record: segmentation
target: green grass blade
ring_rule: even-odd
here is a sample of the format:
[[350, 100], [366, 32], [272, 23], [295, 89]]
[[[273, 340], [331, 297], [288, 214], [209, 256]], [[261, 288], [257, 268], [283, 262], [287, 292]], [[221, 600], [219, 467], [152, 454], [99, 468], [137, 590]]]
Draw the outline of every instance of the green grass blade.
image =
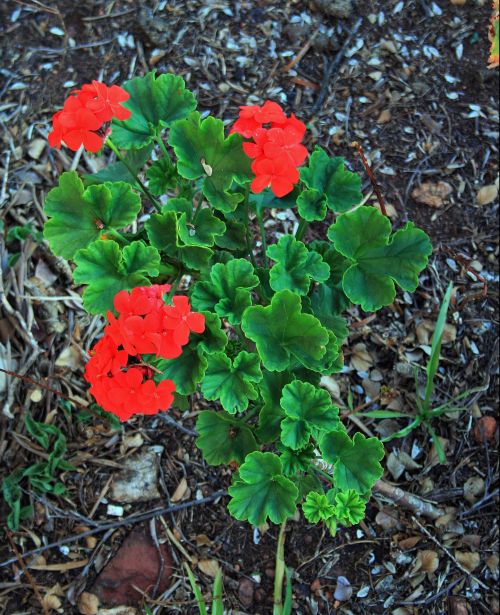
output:
[[286, 578], [286, 582], [285, 597], [283, 605], [283, 615], [291, 615], [292, 611], [292, 570], [286, 566], [285, 570]]
[[184, 565], [186, 569], [191, 586], [193, 592], [196, 600], [200, 615], [206, 615], [206, 605], [203, 596], [192, 571], [186, 562]]
[[413, 418], [413, 415], [407, 413], [389, 410], [374, 410], [372, 411], [355, 413], [356, 416], [363, 416], [371, 418], [377, 418], [381, 419], [390, 418]]
[[223, 576], [222, 569], [219, 569], [214, 580], [213, 592], [212, 615], [223, 615], [223, 607], [222, 586]]
[[425, 422], [424, 424], [431, 436], [440, 463], [444, 465], [447, 464], [447, 460], [445, 452], [437, 435], [429, 423]]
[[427, 378], [424, 401], [424, 408], [428, 410], [429, 408], [430, 399], [434, 386], [434, 380], [438, 367], [443, 334], [446, 321], [447, 313], [451, 297], [452, 289], [452, 284], [450, 283], [448, 287], [442, 304], [439, 313], [433, 336], [431, 354], [426, 370], [427, 372]]
[[388, 442], [394, 439], [402, 438], [408, 435], [412, 430], [416, 428], [421, 424], [422, 420], [420, 416], [418, 416], [406, 427], [390, 435], [385, 438], [382, 438], [382, 442]]

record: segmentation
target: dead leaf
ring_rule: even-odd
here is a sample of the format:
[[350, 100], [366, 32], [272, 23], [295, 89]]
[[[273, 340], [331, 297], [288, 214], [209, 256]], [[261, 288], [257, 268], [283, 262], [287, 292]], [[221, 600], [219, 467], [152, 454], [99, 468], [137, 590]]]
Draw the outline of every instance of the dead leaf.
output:
[[99, 598], [95, 595], [91, 593], [87, 592], [83, 592], [80, 596], [78, 602], [78, 608], [81, 615], [97, 615], [99, 606]]
[[436, 183], [428, 182], [421, 183], [421, 185], [413, 190], [411, 196], [418, 202], [436, 208], [441, 208], [453, 190], [452, 186], [446, 182], [440, 181]]
[[63, 562], [62, 563], [42, 564], [38, 563], [34, 564], [29, 564], [28, 568], [35, 570], [49, 571], [60, 572], [64, 572], [86, 566], [88, 562], [88, 559], [83, 559], [83, 560]]
[[195, 537], [195, 541], [197, 545], [197, 546], [201, 547], [202, 546], [210, 546], [214, 543], [213, 542], [206, 534], [200, 534]]
[[396, 509], [385, 508], [378, 512], [375, 518], [375, 522], [385, 530], [390, 530], [398, 527], [399, 523], [399, 517]]
[[43, 599], [43, 605], [44, 605], [46, 609], [50, 610], [51, 609], [56, 610], [60, 608], [62, 604], [61, 600], [56, 595], [49, 593]]
[[205, 559], [199, 561], [197, 565], [200, 570], [205, 574], [210, 577], [215, 578], [218, 572], [220, 567], [218, 562], [214, 559]]
[[490, 204], [496, 200], [499, 192], [498, 186], [495, 182], [495, 184], [486, 185], [479, 189], [476, 196], [476, 200], [477, 204], [481, 206]]
[[251, 580], [246, 578], [242, 578], [239, 582], [238, 587], [238, 596], [243, 606], [247, 609], [251, 608], [253, 604], [254, 600], [254, 584]]
[[55, 362], [56, 367], [68, 368], [72, 371], [77, 371], [83, 368], [84, 362], [83, 357], [79, 350], [74, 346], [68, 346], [62, 351], [58, 357]]
[[409, 550], [415, 547], [421, 539], [421, 537], [419, 536], [413, 536], [402, 540], [398, 542], [398, 546], [402, 549], [405, 550]]
[[429, 575], [433, 573], [438, 569], [439, 565], [439, 557], [437, 552], [432, 550], [422, 550], [418, 551], [416, 559], [414, 563], [414, 567], [413, 572], [410, 576], [415, 576], [413, 575], [419, 572], [425, 573]]
[[396, 480], [401, 476], [406, 469], [411, 470], [421, 468], [421, 465], [414, 461], [406, 452], [402, 451], [395, 450], [390, 453], [387, 462], [387, 467], [394, 478]]
[[120, 451], [123, 455], [128, 449], [141, 447], [144, 442], [143, 436], [138, 431], [138, 433], [131, 435], [124, 436], [122, 443], [120, 447]]
[[475, 477], [475, 476], [468, 479], [464, 484], [463, 491], [464, 489], [464, 497], [471, 505], [477, 501], [477, 497], [481, 495], [484, 491], [485, 481], [480, 477]]
[[495, 574], [498, 574], [499, 564], [499, 556], [496, 552], [487, 558], [485, 562], [490, 571]]
[[368, 351], [367, 351], [365, 343], [358, 343], [354, 345], [352, 351], [351, 360], [351, 364], [354, 369], [359, 372], [368, 371], [373, 365], [373, 359]]
[[188, 490], [189, 490], [186, 478], [184, 476], [179, 483], [172, 496], [170, 500], [174, 503], [178, 502], [187, 497], [189, 497]]
[[117, 606], [119, 607], [100, 609], [99, 610], [97, 615], [139, 615], [137, 610], [133, 607], [125, 606]]
[[392, 117], [391, 110], [387, 109], [382, 110], [382, 111], [377, 119], [377, 123], [382, 124], [388, 123], [391, 119]]
[[37, 161], [40, 157], [47, 144], [47, 140], [45, 139], [37, 138], [32, 140], [28, 149], [28, 155]]
[[455, 551], [455, 556], [458, 562], [467, 570], [471, 572], [477, 568], [480, 564], [481, 559], [479, 553], [472, 552], [468, 551]]

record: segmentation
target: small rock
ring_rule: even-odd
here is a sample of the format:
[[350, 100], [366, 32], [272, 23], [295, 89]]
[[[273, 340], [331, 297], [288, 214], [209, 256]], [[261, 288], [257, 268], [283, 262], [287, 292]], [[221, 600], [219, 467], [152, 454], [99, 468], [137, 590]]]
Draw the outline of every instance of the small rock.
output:
[[353, 10], [353, 5], [352, 0], [313, 0], [314, 5], [321, 11], [330, 16], [341, 18], [348, 18], [351, 14]]
[[452, 186], [448, 183], [443, 181], [436, 182], [438, 183], [426, 182], [422, 183], [421, 186], [415, 188], [412, 192], [411, 196], [418, 202], [436, 208], [442, 207], [444, 203], [452, 192], [453, 190]]
[[161, 497], [157, 487], [158, 473], [158, 457], [156, 453], [149, 451], [144, 451], [139, 454], [129, 458], [124, 461], [124, 467], [114, 479], [111, 489], [110, 497], [115, 501], [128, 503], [142, 501], [147, 501]]
[[476, 424], [472, 431], [472, 435], [475, 440], [480, 444], [490, 440], [494, 437], [497, 427], [497, 423], [494, 417], [490, 416], [483, 416]]
[[238, 595], [240, 600], [242, 604], [245, 608], [251, 608], [253, 604], [254, 600], [254, 583], [246, 578], [242, 578], [239, 582], [238, 591]]
[[339, 576], [337, 580], [337, 584], [335, 589], [334, 596], [335, 599], [341, 601], [347, 601], [352, 597], [353, 589], [348, 579], [343, 576]]
[[481, 206], [489, 204], [493, 202], [497, 199], [499, 193], [499, 189], [497, 184], [491, 184], [482, 187], [477, 193], [476, 198], [477, 204]]

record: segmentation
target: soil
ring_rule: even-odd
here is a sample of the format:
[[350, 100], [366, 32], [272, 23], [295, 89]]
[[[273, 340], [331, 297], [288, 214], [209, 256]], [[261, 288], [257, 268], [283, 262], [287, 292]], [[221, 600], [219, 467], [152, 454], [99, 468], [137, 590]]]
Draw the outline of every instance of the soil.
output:
[[[293, 571], [294, 614], [498, 613], [498, 427], [485, 442], [472, 431], [482, 417], [498, 417], [498, 197], [482, 206], [476, 197], [480, 188], [498, 182], [498, 70], [487, 70], [489, 2], [467, 0], [463, 6], [451, 0], [357, 1], [348, 18], [334, 18], [311, 1], [154, 1], [20, 2], [6, 0], [0, 8], [0, 125], [2, 133], [0, 215], [5, 230], [0, 241], [2, 284], [0, 294], [22, 319], [0, 304], [0, 342], [13, 358], [8, 366], [33, 380], [10, 382], [1, 422], [0, 452], [3, 476], [38, 460], [38, 450], [27, 437], [23, 419], [27, 410], [39, 421], [51, 417], [68, 438], [68, 457], [78, 469], [64, 474], [67, 496], [23, 494], [35, 507], [35, 517], [10, 536], [20, 553], [59, 540], [61, 548], [48, 549], [27, 578], [19, 562], [0, 568], [0, 613], [43, 613], [34, 587], [45, 601], [54, 596], [52, 613], [85, 613], [80, 595], [91, 590], [101, 569], [115, 554], [132, 528], [126, 526], [66, 545], [64, 539], [91, 527], [74, 513], [101, 524], [110, 521], [107, 496], [111, 477], [126, 457], [160, 445], [160, 501], [124, 505], [124, 516], [166, 505], [184, 478], [187, 482], [182, 502], [228, 488], [232, 469], [205, 466], [191, 436], [156, 418], [138, 417], [116, 432], [102, 418], [83, 423], [62, 408], [56, 396], [36, 386], [43, 381], [65, 394], [87, 400], [80, 355], [55, 364], [70, 339], [81, 350], [88, 350], [103, 324], [86, 316], [78, 302], [31, 302], [22, 297], [76, 294], [65, 265], [51, 256], [45, 242], [6, 243], [8, 229], [21, 223], [43, 228], [42, 198], [73, 161], [81, 173], [95, 170], [95, 160], [45, 148], [37, 155], [29, 148], [34, 139], [46, 139], [52, 115], [73, 88], [97, 78], [115, 84], [153, 69], [181, 74], [198, 98], [200, 109], [232, 122], [240, 105], [273, 98], [308, 123], [308, 149], [319, 143], [332, 155], [343, 155], [353, 169], [363, 174], [365, 195], [373, 190], [351, 141], [360, 141], [370, 162], [396, 228], [411, 220], [430, 234], [435, 249], [415, 295], [404, 294], [374, 317], [352, 309], [345, 373], [335, 378], [346, 424], [358, 430], [345, 403], [350, 390], [355, 409], [377, 395], [391, 396], [396, 408], [414, 410], [415, 385], [409, 365], [425, 366], [429, 344], [422, 340], [422, 321], [435, 321], [448, 282], [454, 285], [449, 339], [443, 347], [435, 405], [468, 390], [461, 410], [433, 422], [446, 448], [447, 465], [438, 464], [429, 434], [420, 429], [386, 445], [386, 458], [403, 450], [418, 464], [395, 477], [388, 469], [384, 479], [443, 508], [447, 516], [437, 521], [421, 518], [379, 496], [372, 497], [362, 526], [340, 531], [335, 538], [300, 517], [288, 524], [285, 562]], [[217, 560], [223, 571], [225, 608], [232, 613], [271, 614], [277, 527], [270, 527], [257, 536], [250, 527], [229, 517], [224, 496], [209, 504], [166, 515], [156, 533], [171, 547], [174, 571], [169, 591], [142, 599], [154, 613], [198, 613], [182, 563], [189, 563], [208, 600], [213, 579], [202, 562]], [[424, 182], [450, 184], [452, 193], [437, 209], [417, 201], [412, 195]], [[363, 21], [328, 81], [324, 75], [360, 16]], [[195, 399], [190, 412], [171, 411], [173, 418], [190, 430], [202, 405]], [[289, 72], [285, 68], [311, 38], [317, 27], [323, 35], [324, 47], [313, 44]], [[294, 220], [271, 210], [266, 223], [280, 233], [290, 227]], [[339, 577], [346, 577], [354, 592], [348, 601], [333, 598]], [[373, 433], [395, 430], [388, 420], [365, 419], [361, 425]], [[466, 481], [480, 478], [484, 485], [475, 500], [464, 497]], [[36, 295], [32, 278], [48, 268], [54, 277], [46, 284]], [[471, 574], [457, 564], [463, 553], [480, 556]], [[307, 239], [324, 237], [329, 220], [311, 225]], [[434, 552], [438, 565], [426, 571], [423, 552]], [[80, 566], [51, 571], [51, 565], [87, 561]], [[13, 557], [12, 547], [5, 541], [0, 562]], [[319, 109], [314, 106], [323, 87], [327, 94]], [[19, 252], [17, 263], [8, 265], [12, 252]], [[9, 510], [0, 503], [2, 522]], [[41, 350], [32, 355], [30, 339]], [[126, 445], [140, 435], [140, 446]]]

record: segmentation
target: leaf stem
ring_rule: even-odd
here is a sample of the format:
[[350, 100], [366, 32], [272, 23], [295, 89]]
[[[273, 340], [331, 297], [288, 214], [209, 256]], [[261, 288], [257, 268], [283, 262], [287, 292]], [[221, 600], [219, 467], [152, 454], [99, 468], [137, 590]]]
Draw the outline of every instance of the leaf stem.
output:
[[369, 178], [378, 201], [380, 206], [381, 211], [384, 216], [388, 217], [387, 211], [385, 205], [384, 199], [373, 172], [364, 154], [362, 146], [357, 142], [355, 141], [351, 143], [351, 146], [355, 148], [358, 153], [360, 157], [366, 172]]
[[312, 465], [309, 467], [325, 478], [331, 483], [333, 484], [333, 480], [331, 476], [318, 467], [314, 465]]
[[282, 599], [283, 589], [283, 584], [285, 573], [285, 565], [284, 550], [285, 538], [286, 518], [281, 525], [279, 533], [276, 554], [275, 570], [274, 591], [273, 597], [274, 599], [274, 604], [273, 615], [283, 615], [283, 603]]
[[256, 207], [256, 214], [259, 225], [259, 230], [260, 228], [262, 246], [263, 254], [264, 265], [267, 270], [269, 267], [269, 263], [267, 255], [267, 244], [262, 214], [260, 210]]
[[310, 223], [303, 219], [301, 219], [298, 226], [297, 230], [295, 234], [295, 238], [298, 240], [301, 240], [305, 233]]
[[161, 211], [161, 205], [149, 191], [143, 182], [139, 178], [134, 170], [127, 161], [125, 157], [121, 153], [109, 137], [106, 139], [106, 143], [128, 170], [130, 173], [136, 180], [142, 192], [146, 195], [157, 210], [157, 211]]
[[159, 128], [158, 130], [157, 128], [155, 139], [163, 153], [166, 158], [171, 162], [170, 154], [169, 153], [162, 138], [161, 133], [161, 128]]

